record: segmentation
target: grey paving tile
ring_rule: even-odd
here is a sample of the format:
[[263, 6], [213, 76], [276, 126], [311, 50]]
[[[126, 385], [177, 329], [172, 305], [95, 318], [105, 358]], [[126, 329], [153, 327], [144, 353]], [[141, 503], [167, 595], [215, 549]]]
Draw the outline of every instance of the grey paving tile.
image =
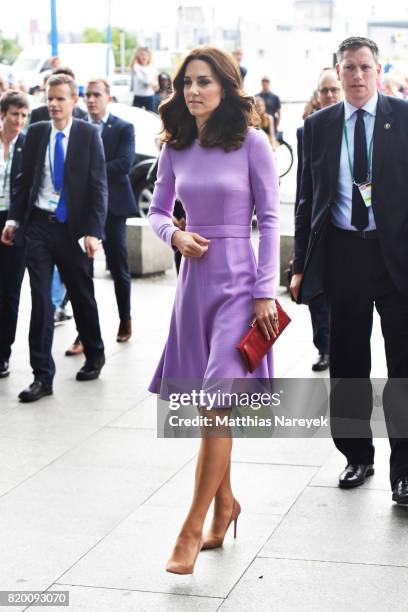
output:
[[61, 444], [65, 447], [77, 443], [110, 422], [117, 415], [117, 411], [109, 410], [89, 410], [84, 413], [86, 404], [84, 400], [82, 406], [75, 405], [75, 401], [69, 399], [65, 400], [72, 403], [72, 408], [60, 402], [54, 397], [47, 397], [31, 404], [20, 404], [14, 409], [0, 415], [0, 429], [10, 438], [26, 441], [38, 440], [44, 443]]
[[19, 480], [18, 479], [15, 481], [0, 481], [0, 496], [5, 494], [17, 484], [18, 484]]
[[110, 427], [137, 428], [150, 429], [156, 429], [157, 425], [157, 396], [149, 393], [149, 396], [138, 402], [136, 406], [122, 414], [110, 424]]
[[[48, 591], [69, 590], [70, 603], [69, 612], [192, 612], [215, 612], [218, 608], [223, 599], [189, 596], [181, 596], [168, 594], [101, 588], [84, 587], [56, 584]], [[46, 608], [51, 612], [61, 612], [61, 607], [50, 606]]]
[[63, 453], [70, 448], [72, 443], [67, 439], [65, 445], [59, 441], [48, 440], [45, 444], [43, 440], [32, 439], [28, 443], [25, 439], [1, 437], [0, 446], [0, 478], [6, 480], [13, 482], [15, 484], [34, 474], [41, 469], [50, 463]]
[[194, 456], [198, 449], [198, 441], [193, 439], [184, 439], [178, 440], [157, 438], [154, 430], [140, 430], [110, 427], [103, 427], [83, 443], [61, 458], [56, 467], [62, 471], [68, 468], [93, 468], [103, 470], [111, 468], [133, 469], [136, 473], [141, 470], [150, 470], [153, 478], [155, 470], [170, 475], [179, 469]]
[[367, 489], [342, 490], [337, 488], [309, 487], [303, 493], [281, 523], [261, 552], [260, 556], [353, 563], [361, 563], [408, 567], [408, 548], [406, 544], [406, 536], [408, 521], [408, 508], [399, 507], [391, 502], [391, 494], [387, 492]]
[[3, 529], [0, 536], [2, 549], [1, 590], [42, 590], [48, 588], [55, 580], [96, 543], [97, 539], [91, 535], [78, 535], [63, 528], [57, 533], [52, 534], [45, 530], [37, 530], [20, 528], [18, 531]]
[[[315, 468], [305, 467], [239, 463], [232, 463], [232, 483], [234, 492], [242, 507], [245, 512], [269, 515], [275, 514], [280, 515], [285, 514], [306, 486], [314, 473]], [[186, 509], [191, 500], [194, 480], [194, 462], [190, 463], [154, 494], [151, 501], [154, 505], [171, 507], [176, 505]]]
[[204, 551], [199, 555], [194, 574], [187, 576], [168, 574], [164, 569], [165, 563], [171, 553], [178, 531], [185, 516], [186, 509], [157, 507], [147, 503], [136, 511], [116, 529], [57, 581], [62, 583], [139, 590], [165, 593], [219, 597], [225, 597], [238, 580], [276, 525], [280, 517], [243, 513], [238, 522], [238, 535], [236, 540], [228, 532], [223, 549]]
[[[185, 445], [179, 444], [170, 452], [172, 441], [163, 441], [132, 430], [104, 430], [63, 456], [28, 480], [24, 484], [0, 499], [0, 535], [4, 530], [18, 537], [19, 529], [30, 529], [34, 531], [53, 534], [69, 532], [100, 537], [114, 527], [147, 498], [192, 457], [191, 441], [187, 440]], [[156, 449], [169, 454], [167, 461], [163, 461]]]
[[321, 612], [382, 612], [389, 610], [404, 612], [408, 609], [408, 574], [405, 568], [349, 564], [257, 558], [219, 609], [223, 612], [241, 610], [259, 612]]
[[[389, 470], [389, 463], [390, 447], [387, 439], [382, 438], [374, 440], [376, 450], [375, 455], [375, 474], [367, 479], [362, 488], [377, 489], [390, 491]], [[321, 486], [336, 487], [339, 475], [344, 468], [347, 462], [343, 455], [336, 450], [334, 450], [322, 466], [317, 472], [310, 485]]]
[[281, 438], [263, 439], [254, 439], [248, 438], [234, 440], [233, 453], [233, 458], [238, 461], [281, 464], [311, 466], [320, 466], [324, 463], [331, 453], [333, 449], [333, 443], [331, 439], [317, 438], [285, 439]]

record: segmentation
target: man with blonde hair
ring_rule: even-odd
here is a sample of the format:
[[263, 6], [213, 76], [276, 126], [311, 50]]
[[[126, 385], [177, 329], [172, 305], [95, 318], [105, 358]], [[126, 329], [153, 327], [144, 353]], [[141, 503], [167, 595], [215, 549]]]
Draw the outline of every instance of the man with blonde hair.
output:
[[[31, 402], [53, 393], [53, 382], [55, 367], [51, 352], [54, 326], [50, 291], [53, 267], [57, 264], [63, 276], [72, 304], [76, 322], [84, 344], [86, 361], [75, 377], [82, 382], [98, 377], [105, 360], [93, 283], [90, 272], [91, 262], [98, 248], [98, 243], [103, 237], [107, 206], [107, 185], [104, 155], [98, 131], [86, 122], [71, 118], [77, 99], [77, 86], [69, 75], [54, 75], [47, 81], [47, 96], [51, 122], [39, 122], [29, 127], [24, 144], [21, 171], [16, 184], [2, 238], [3, 244], [12, 245], [17, 227], [23, 227], [27, 248], [27, 266], [31, 282], [32, 307], [29, 337], [30, 359], [34, 377], [33, 383], [19, 394], [20, 402]], [[83, 241], [84, 251], [79, 245]]]

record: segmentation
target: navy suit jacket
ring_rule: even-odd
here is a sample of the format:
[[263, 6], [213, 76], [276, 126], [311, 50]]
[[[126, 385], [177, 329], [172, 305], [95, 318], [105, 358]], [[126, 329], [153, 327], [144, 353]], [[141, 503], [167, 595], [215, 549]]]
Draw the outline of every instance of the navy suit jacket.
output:
[[[11, 166], [10, 171], [10, 202], [12, 201], [14, 192], [16, 187], [16, 181], [17, 177], [20, 172], [22, 160], [22, 149], [24, 141], [24, 134], [20, 133], [17, 138], [14, 147], [13, 157]], [[14, 240], [14, 244], [17, 246], [21, 246], [23, 242], [22, 235], [22, 231], [20, 228], [16, 233]], [[2, 214], [2, 221], [1, 228], [2, 230], [5, 221], [6, 215], [4, 212], [4, 218]]]
[[118, 216], [127, 217], [138, 214], [138, 209], [129, 176], [129, 172], [134, 161], [135, 155], [135, 134], [133, 125], [109, 113], [108, 120], [104, 126], [102, 133], [102, 140], [105, 154], [109, 196], [108, 199], [108, 207], [109, 213]]
[[[81, 120], [73, 119], [69, 139], [64, 168], [64, 188], [68, 211], [68, 228], [75, 241], [85, 235], [103, 238], [107, 211], [107, 183], [104, 153], [98, 130], [93, 126]], [[31, 214], [39, 192], [43, 175], [43, 168], [49, 141], [51, 129], [51, 122], [40, 122], [29, 126], [25, 139], [22, 154], [21, 170], [16, 179], [8, 219], [18, 221], [21, 225], [25, 226]]]
[[[300, 194], [295, 223], [295, 245], [294, 272], [304, 272], [298, 302], [307, 302], [314, 296], [324, 291], [324, 263], [326, 256], [326, 245], [325, 234], [331, 218], [331, 207], [336, 199], [344, 117], [344, 104], [341, 102], [316, 112], [305, 120], [303, 136], [303, 165]], [[379, 94], [374, 127], [372, 174], [372, 206], [384, 262], [390, 276], [398, 290], [408, 297], [408, 102]]]

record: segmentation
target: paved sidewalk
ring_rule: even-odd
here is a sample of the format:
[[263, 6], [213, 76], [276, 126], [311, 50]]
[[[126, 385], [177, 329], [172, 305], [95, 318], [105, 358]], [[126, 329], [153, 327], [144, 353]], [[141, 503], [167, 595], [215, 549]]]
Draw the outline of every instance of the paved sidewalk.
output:
[[[378, 440], [376, 473], [365, 486], [353, 491], [339, 491], [335, 479], [345, 463], [328, 439], [244, 439], [234, 441], [233, 485], [243, 509], [235, 542], [229, 532], [223, 549], [200, 554], [194, 575], [182, 577], [163, 571], [191, 495], [197, 440], [156, 439], [155, 398], [145, 391], [166, 337], [175, 286], [175, 274], [133, 281], [134, 337], [125, 345], [116, 344], [117, 316], [112, 283], [100, 259], [97, 266], [96, 288], [108, 358], [99, 381], [80, 383], [74, 380], [83, 358], [65, 358], [63, 352], [76, 336], [72, 321], [55, 330], [54, 352], [57, 368], [54, 396], [33, 404], [18, 404], [16, 396], [31, 380], [26, 342], [30, 305], [28, 283], [24, 282], [21, 316], [10, 378], [0, 381], [0, 590], [70, 590], [70, 608], [74, 612], [204, 611], [327, 612], [408, 611], [408, 580], [407, 511], [392, 504], [387, 475], [388, 441]], [[307, 308], [294, 306], [284, 294], [281, 299], [294, 321], [279, 341], [275, 350], [276, 374], [283, 377], [308, 377], [315, 351], [311, 341], [311, 328]], [[386, 372], [377, 320], [374, 338], [374, 375], [381, 376]], [[21, 606], [0, 609], [23, 610]]]

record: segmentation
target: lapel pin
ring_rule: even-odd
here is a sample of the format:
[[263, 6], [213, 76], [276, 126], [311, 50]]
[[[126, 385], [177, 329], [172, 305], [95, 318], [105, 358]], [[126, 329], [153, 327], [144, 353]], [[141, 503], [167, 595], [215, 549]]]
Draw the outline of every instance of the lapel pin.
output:
[[107, 124], [107, 125], [110, 129], [112, 126], [111, 124]]
[[18, 152], [21, 152], [22, 150], [21, 146], [20, 148], [19, 146], [17, 149]]
[[388, 130], [389, 129], [391, 128], [391, 124], [389, 123], [385, 123], [384, 125], [384, 129]]

